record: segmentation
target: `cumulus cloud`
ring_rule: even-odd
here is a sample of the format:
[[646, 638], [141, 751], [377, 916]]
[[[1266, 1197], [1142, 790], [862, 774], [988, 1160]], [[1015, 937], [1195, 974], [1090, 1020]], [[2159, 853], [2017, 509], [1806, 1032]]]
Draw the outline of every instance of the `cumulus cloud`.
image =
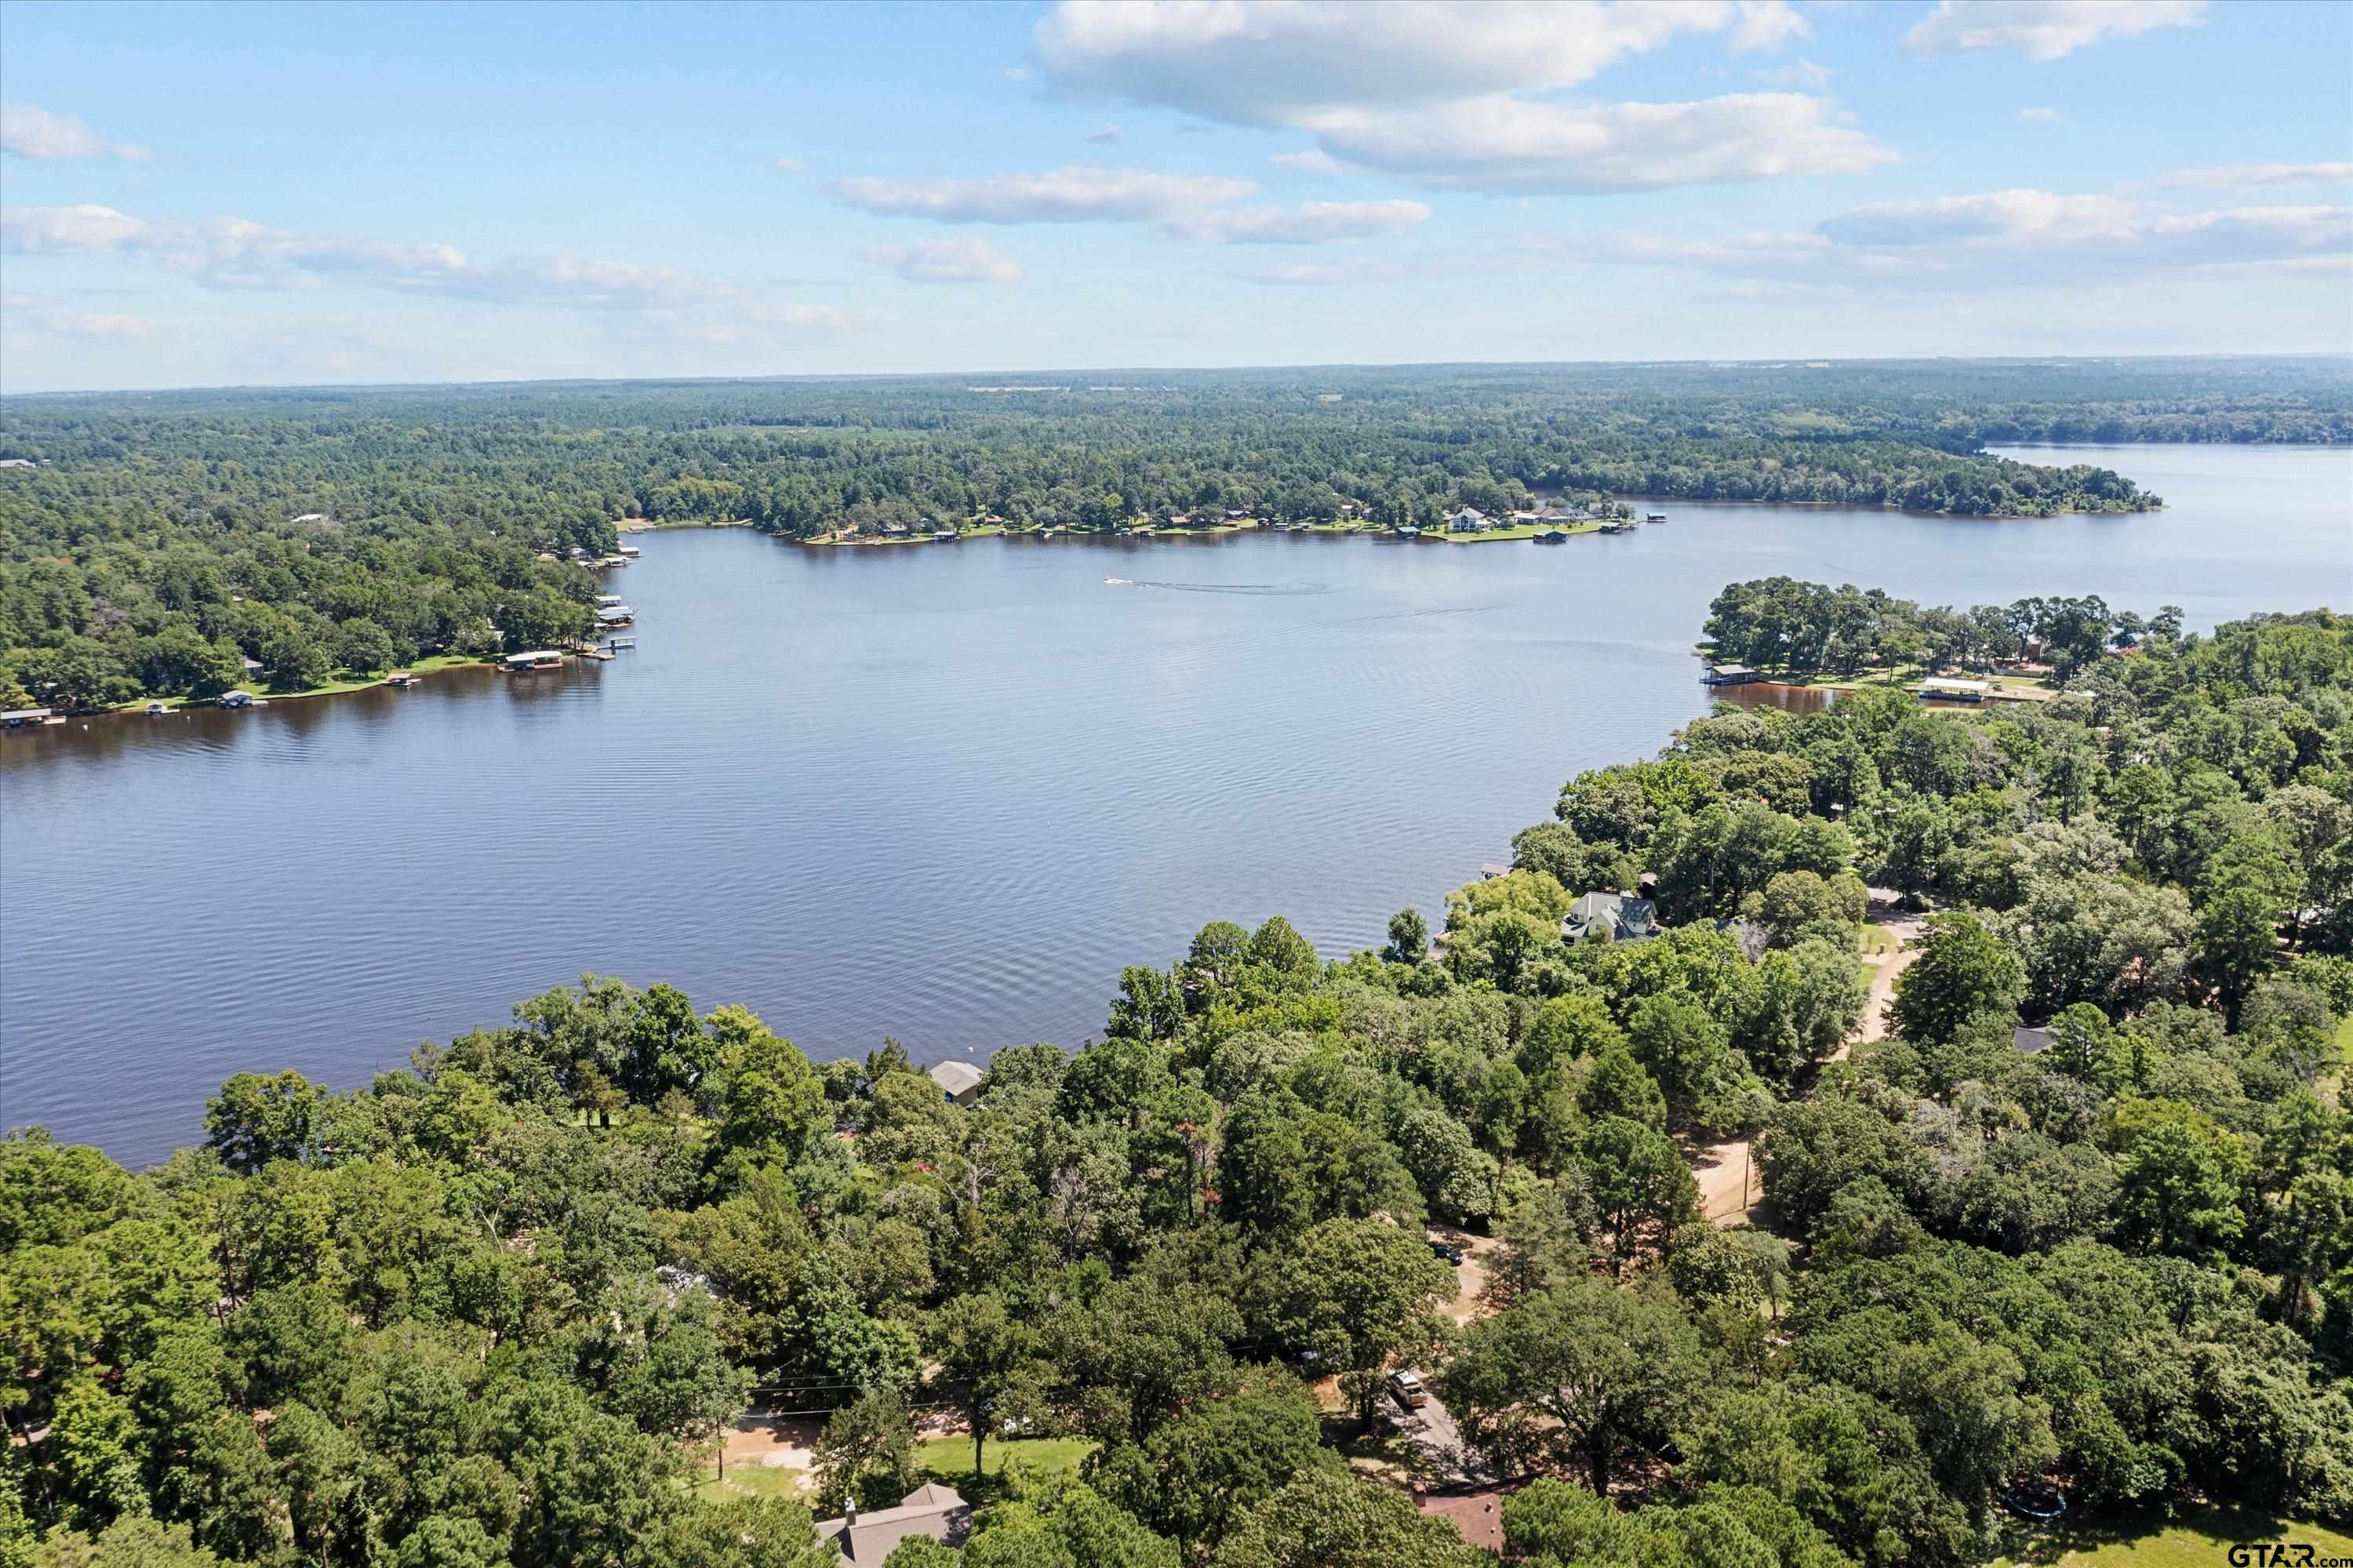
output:
[[902, 280], [918, 282], [1018, 282], [1022, 275], [1018, 264], [983, 238], [973, 237], [896, 244], [879, 244], [868, 247], [864, 254], [869, 261], [892, 268]]
[[1312, 202], [1291, 207], [1269, 206], [1213, 210], [1171, 219], [1163, 228], [1173, 238], [1237, 243], [1282, 244], [1317, 244], [1368, 238], [1398, 231], [1429, 220], [1432, 210], [1423, 203], [1407, 200], [1355, 202]]
[[1324, 173], [1335, 172], [1339, 167], [1338, 162], [1318, 148], [1305, 151], [1273, 155], [1270, 161], [1277, 164], [1313, 172]]
[[[1684, 34], [1717, 35], [1733, 50], [1773, 49], [1811, 33], [1806, 18], [1781, 0], [1689, 0], [1678, 5], [1602, 4], [1596, 0], [1402, 0], [1370, 7], [1316, 0], [1271, 0], [1261, 5], [1063, 0], [1036, 27], [1033, 51], [1057, 94], [1074, 99], [1153, 102], [1237, 125], [1309, 132], [1327, 156], [1445, 186], [1523, 191], [1640, 190], [1697, 182], [1859, 170], [1892, 157], [1859, 131], [1835, 122], [1828, 101], [1797, 94], [1747, 94], [1689, 104], [1563, 102], [1557, 96], [1620, 60], [1660, 48]], [[1828, 73], [1802, 64], [1790, 82], [1817, 86]]]
[[2295, 164], [2274, 163], [2198, 167], [2174, 171], [2147, 184], [2158, 188], [2249, 189], [2294, 185], [2353, 183], [2353, 163], [2322, 163]]
[[1930, 57], [1992, 50], [2013, 50], [2036, 62], [2049, 62], [2107, 37], [2130, 38], [2158, 27], [2203, 25], [2207, 10], [2205, 0], [1939, 0], [1936, 10], [1914, 26], [1905, 37], [1905, 48], [1916, 57]]
[[0, 105], [0, 150], [30, 159], [106, 158], [144, 162], [151, 154], [143, 145], [112, 143], [79, 120], [54, 114], [29, 104]]
[[839, 181], [834, 191], [849, 205], [877, 216], [925, 217], [944, 222], [1006, 224], [1107, 221], [1155, 221], [1250, 195], [1259, 187], [1249, 180], [1129, 169], [1070, 167], [1040, 174], [967, 180], [870, 177]]
[[210, 291], [316, 290], [334, 281], [406, 293], [501, 302], [551, 304], [630, 313], [692, 335], [724, 338], [747, 327], [839, 328], [848, 317], [835, 307], [780, 302], [664, 264], [615, 261], [565, 254], [477, 260], [451, 245], [304, 234], [228, 216], [192, 223], [144, 219], [100, 205], [0, 208], [0, 253], [32, 256], [111, 253], [156, 265]]
[[1675, 5], [1604, 5], [1586, 0], [1403, 0], [1369, 7], [1331, 0], [1275, 0], [1250, 5], [1177, 0], [1063, 0], [1035, 28], [1034, 51], [1059, 93], [1158, 102], [1241, 125], [1283, 123], [1298, 111], [1345, 104], [1426, 104], [1504, 91], [1543, 90], [1580, 84], [1620, 58], [1657, 49], [1686, 32], [1725, 34], [1735, 48], [1765, 48], [1810, 32], [1803, 17], [1779, 0], [1695, 0]]

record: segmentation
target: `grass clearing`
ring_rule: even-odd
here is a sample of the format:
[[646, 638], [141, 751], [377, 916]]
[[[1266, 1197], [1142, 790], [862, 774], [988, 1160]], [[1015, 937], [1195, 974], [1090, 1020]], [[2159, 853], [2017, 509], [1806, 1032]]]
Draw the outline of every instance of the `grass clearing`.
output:
[[705, 1472], [691, 1487], [694, 1495], [706, 1501], [718, 1502], [743, 1498], [797, 1498], [807, 1472], [786, 1467], [740, 1464], [729, 1469], [723, 1478]]
[[2260, 1510], [2212, 1508], [2190, 1510], [2170, 1521], [2147, 1513], [2091, 1520], [2081, 1525], [2037, 1529], [2015, 1556], [2000, 1558], [1992, 1568], [2221, 1568], [2232, 1545], [2246, 1543], [2296, 1543], [2311, 1545], [2316, 1557], [2353, 1557], [2353, 1537], [2325, 1527], [2286, 1520]]
[[1004, 1476], [1008, 1466], [1016, 1462], [1050, 1475], [1074, 1470], [1099, 1445], [1091, 1439], [1039, 1437], [990, 1440], [985, 1446], [981, 1476], [975, 1478], [972, 1462], [972, 1442], [969, 1436], [923, 1439], [916, 1445], [917, 1460], [926, 1478], [951, 1487], [976, 1507], [999, 1501], [1009, 1494]]

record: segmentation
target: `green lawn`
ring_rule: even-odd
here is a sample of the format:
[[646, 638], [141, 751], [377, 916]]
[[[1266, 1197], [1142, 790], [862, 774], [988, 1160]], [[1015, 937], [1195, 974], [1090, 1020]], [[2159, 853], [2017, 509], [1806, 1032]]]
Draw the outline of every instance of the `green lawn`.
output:
[[[384, 684], [384, 674], [331, 681], [312, 688], [287, 691], [263, 685], [259, 674], [251, 676], [246, 688], [274, 702], [342, 694]], [[404, 667], [411, 673], [421, 675], [453, 667], [486, 664], [491, 661], [466, 655], [447, 654], [423, 657]], [[214, 706], [214, 699], [157, 698], [142, 696], [115, 706], [111, 712], [142, 712], [150, 701], [164, 701], [175, 710], [184, 706]]]
[[2015, 1563], [2030, 1568], [2222, 1568], [2231, 1544], [2248, 1542], [2311, 1544], [2317, 1557], [2353, 1557], [2353, 1537], [2324, 1527], [2284, 1520], [2257, 1510], [2206, 1508], [2168, 1521], [2147, 1516], [2131, 1516], [2047, 1530], [2015, 1559], [2000, 1558], [1995, 1568]]
[[1008, 1464], [1017, 1460], [1050, 1474], [1072, 1470], [1098, 1446], [1090, 1439], [1040, 1437], [989, 1441], [985, 1447], [982, 1476], [976, 1480], [973, 1473], [971, 1440], [966, 1436], [927, 1439], [918, 1443], [918, 1461], [928, 1477], [954, 1488], [968, 1500], [979, 1505], [1000, 1499], [1006, 1494], [1003, 1475]]
[[[1458, 544], [1514, 540], [1525, 541], [1550, 531], [1556, 525], [1550, 524], [1525, 524], [1508, 526], [1482, 533], [1452, 534], [1441, 528], [1423, 531], [1422, 538]], [[1601, 525], [1598, 521], [1585, 524], [1559, 526], [1559, 532], [1573, 535], [1599, 533]]]
[[[1000, 1475], [1008, 1462], [1018, 1459], [1052, 1473], [1074, 1468], [1098, 1446], [1092, 1439], [1032, 1437], [990, 1440], [984, 1449], [983, 1472], [988, 1476]], [[924, 1439], [917, 1444], [919, 1462], [927, 1473], [953, 1485], [973, 1479], [972, 1442], [967, 1436]]]
[[759, 1498], [774, 1497], [793, 1498], [799, 1496], [799, 1484], [808, 1472], [776, 1467], [740, 1465], [731, 1467], [723, 1478], [706, 1473], [691, 1486], [694, 1494], [704, 1500], [716, 1502], [742, 1497]]

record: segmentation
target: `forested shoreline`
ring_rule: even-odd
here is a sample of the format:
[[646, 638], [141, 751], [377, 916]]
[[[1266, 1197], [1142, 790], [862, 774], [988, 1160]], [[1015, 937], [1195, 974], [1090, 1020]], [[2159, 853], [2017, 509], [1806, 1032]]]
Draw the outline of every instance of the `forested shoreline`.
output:
[[2353, 440], [2353, 371], [2327, 359], [1733, 366], [1446, 366], [1201, 372], [1105, 372], [1050, 385], [1041, 377], [539, 385], [15, 397], [0, 406], [0, 705], [91, 711], [146, 697], [207, 698], [245, 682], [293, 692], [418, 661], [559, 643], [591, 629], [596, 585], [577, 560], [610, 551], [617, 521], [744, 522], [788, 538], [956, 527], [992, 518], [1009, 527], [1110, 531], [1175, 514], [1243, 512], [1271, 521], [1428, 525], [1463, 505], [1499, 514], [1557, 493], [1873, 505], [1968, 517], [2141, 511], [2162, 503], [2112, 470], [2020, 463], [1984, 453], [1986, 442], [2036, 440]]
[[[1965, 657], [2064, 652], [2058, 695], [2022, 711], [1935, 711], [1902, 691], [1861, 690], [1810, 715], [1725, 707], [1682, 729], [1656, 758], [1578, 774], [1498, 874], [1392, 921], [1385, 948], [1329, 960], [1282, 919], [1206, 925], [1174, 962], [1124, 970], [1099, 1040], [998, 1050], [970, 1104], [955, 1104], [899, 1044], [819, 1065], [745, 1010], [588, 975], [346, 1093], [267, 1070], [233, 1076], [208, 1107], [206, 1143], [138, 1174], [33, 1129], [0, 1141], [0, 1333], [9, 1349], [0, 1564], [827, 1565], [818, 1517], [892, 1506], [926, 1477], [952, 1478], [978, 1507], [961, 1547], [912, 1538], [890, 1568], [1466, 1568], [1494, 1561], [1413, 1496], [1502, 1478], [1503, 1563], [1952, 1568], [1987, 1559], [2021, 1512], [2063, 1499], [2073, 1520], [2216, 1502], [2318, 1522], [2353, 1518], [2353, 1130], [2340, 1097], [2353, 991], [2353, 620], [2316, 610], [2184, 634], [2177, 620], [2056, 599], [1943, 620], [1887, 596], [1780, 579], [1726, 587], [1709, 630], [1725, 643], [1878, 658], [1888, 641], [1958, 639]], [[713, 1446], [759, 1389], [832, 1411], [803, 1489], [734, 1491], [712, 1476]], [[1398, 1367], [1419, 1369], [1459, 1423], [1479, 1475], [1445, 1475], [1383, 1415]], [[1694, 1168], [1724, 1139], [1748, 1139], [1764, 1196], [1704, 1211]], [[1434, 1254], [1429, 1235], [1476, 1238], [1476, 1272]], [[923, 1410], [957, 1421], [953, 1444], [916, 1440]]]

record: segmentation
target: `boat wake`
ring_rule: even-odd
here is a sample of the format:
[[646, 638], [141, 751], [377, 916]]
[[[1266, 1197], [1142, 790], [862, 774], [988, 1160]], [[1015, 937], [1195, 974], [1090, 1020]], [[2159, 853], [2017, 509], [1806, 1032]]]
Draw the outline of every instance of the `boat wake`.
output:
[[1307, 596], [1332, 592], [1331, 588], [1322, 583], [1254, 584], [1194, 583], [1105, 577], [1106, 584], [1186, 592], [1248, 595], [1266, 597]]

